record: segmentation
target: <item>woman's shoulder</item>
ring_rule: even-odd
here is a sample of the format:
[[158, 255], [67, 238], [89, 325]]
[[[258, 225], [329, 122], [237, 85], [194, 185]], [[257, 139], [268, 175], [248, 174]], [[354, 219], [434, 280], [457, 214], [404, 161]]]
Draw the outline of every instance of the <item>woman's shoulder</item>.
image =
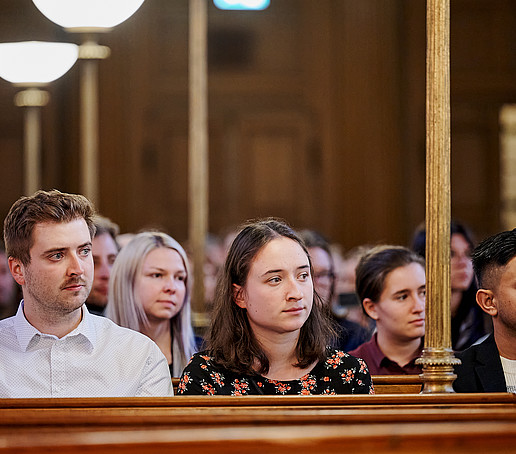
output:
[[326, 356], [325, 360], [320, 362], [319, 364], [323, 370], [332, 371], [330, 370], [341, 371], [344, 369], [352, 369], [359, 373], [369, 374], [366, 363], [360, 358], [353, 356], [348, 353], [338, 349], [332, 348], [328, 348], [326, 352]]

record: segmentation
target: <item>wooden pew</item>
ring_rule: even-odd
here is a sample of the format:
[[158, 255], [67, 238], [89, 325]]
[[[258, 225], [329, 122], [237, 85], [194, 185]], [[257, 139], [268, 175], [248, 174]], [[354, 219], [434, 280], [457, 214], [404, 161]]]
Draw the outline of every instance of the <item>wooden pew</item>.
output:
[[450, 394], [442, 395], [390, 394], [371, 396], [293, 396], [249, 397], [203, 396], [199, 397], [92, 399], [0, 399], [0, 452], [95, 452], [99, 453], [134, 452], [255, 452], [340, 452], [345, 447], [376, 453], [463, 452], [516, 452], [516, 397], [511, 394]]

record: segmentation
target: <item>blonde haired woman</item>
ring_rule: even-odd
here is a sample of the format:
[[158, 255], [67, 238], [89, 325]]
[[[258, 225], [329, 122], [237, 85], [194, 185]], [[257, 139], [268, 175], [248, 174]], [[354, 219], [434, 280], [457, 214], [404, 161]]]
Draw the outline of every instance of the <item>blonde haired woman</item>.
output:
[[165, 233], [150, 231], [137, 234], [119, 253], [112, 268], [106, 316], [121, 326], [141, 332], [153, 340], [167, 358], [172, 376], [178, 377], [196, 349], [194, 335], [191, 323], [189, 265], [185, 251], [178, 242]]

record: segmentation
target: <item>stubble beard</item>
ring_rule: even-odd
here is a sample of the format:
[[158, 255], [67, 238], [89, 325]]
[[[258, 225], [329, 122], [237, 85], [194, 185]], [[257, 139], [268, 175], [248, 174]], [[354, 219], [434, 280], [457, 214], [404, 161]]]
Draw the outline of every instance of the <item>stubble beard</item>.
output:
[[[69, 281], [61, 286], [54, 291], [45, 281], [34, 278], [31, 273], [27, 273], [26, 278], [26, 286], [27, 292], [30, 296], [32, 301], [36, 303], [39, 309], [44, 310], [46, 314], [51, 317], [65, 317], [74, 312], [82, 306], [86, 300], [91, 288], [91, 282], [89, 283], [84, 279], [67, 280]], [[69, 285], [70, 281], [76, 282], [80, 282], [85, 286], [75, 292], [64, 290], [65, 285]]]

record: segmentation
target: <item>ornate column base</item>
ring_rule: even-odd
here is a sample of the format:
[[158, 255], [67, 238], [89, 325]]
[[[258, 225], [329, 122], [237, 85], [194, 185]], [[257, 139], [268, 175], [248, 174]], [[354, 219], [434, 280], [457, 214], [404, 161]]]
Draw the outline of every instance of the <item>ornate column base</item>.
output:
[[422, 394], [443, 393], [454, 393], [452, 385], [457, 376], [454, 373], [454, 366], [461, 363], [459, 359], [455, 358], [451, 349], [433, 348], [424, 348], [422, 356], [415, 361], [423, 366], [423, 371], [420, 375], [423, 381], [423, 387]]

